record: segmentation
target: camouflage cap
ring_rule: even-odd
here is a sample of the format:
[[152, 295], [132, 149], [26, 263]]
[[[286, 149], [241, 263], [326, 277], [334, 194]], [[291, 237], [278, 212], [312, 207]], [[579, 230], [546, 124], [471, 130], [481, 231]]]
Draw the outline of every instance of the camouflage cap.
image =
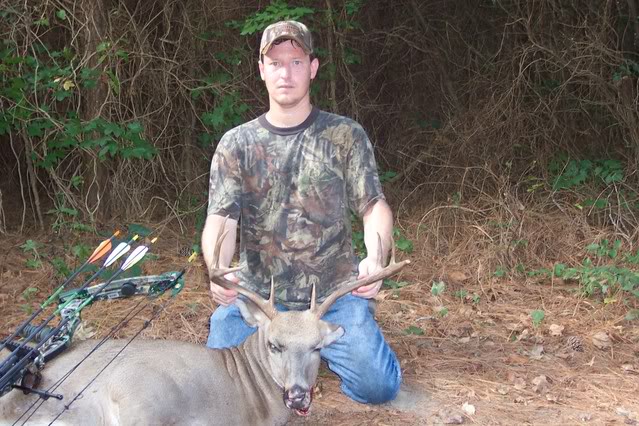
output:
[[313, 53], [313, 46], [311, 33], [305, 25], [299, 22], [291, 20], [286, 21], [280, 21], [270, 25], [265, 29], [262, 35], [260, 47], [260, 55], [265, 54], [276, 40], [281, 39], [286, 39], [295, 40], [307, 54]]

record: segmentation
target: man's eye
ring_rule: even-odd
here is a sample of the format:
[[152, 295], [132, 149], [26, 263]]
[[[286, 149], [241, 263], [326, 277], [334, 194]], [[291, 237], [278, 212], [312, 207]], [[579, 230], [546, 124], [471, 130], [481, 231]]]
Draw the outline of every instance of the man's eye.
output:
[[271, 352], [277, 353], [281, 353], [281, 348], [280, 348], [272, 343], [268, 343], [268, 347]]

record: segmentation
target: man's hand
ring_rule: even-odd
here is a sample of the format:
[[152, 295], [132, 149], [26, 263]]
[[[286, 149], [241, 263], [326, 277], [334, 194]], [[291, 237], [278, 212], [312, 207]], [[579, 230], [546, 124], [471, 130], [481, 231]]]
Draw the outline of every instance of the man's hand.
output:
[[[234, 290], [230, 290], [220, 286], [210, 281], [210, 289], [213, 300], [220, 305], [227, 306], [235, 302], [239, 294]], [[225, 274], [225, 278], [235, 283], [239, 284], [240, 280], [236, 277], [234, 273]]]
[[[360, 261], [358, 269], [359, 273], [357, 278], [360, 279], [370, 275], [384, 268], [382, 266], [376, 259], [368, 257]], [[352, 295], [367, 299], [375, 297], [378, 293], [382, 285], [382, 279], [380, 281], [358, 288], [352, 292]]]

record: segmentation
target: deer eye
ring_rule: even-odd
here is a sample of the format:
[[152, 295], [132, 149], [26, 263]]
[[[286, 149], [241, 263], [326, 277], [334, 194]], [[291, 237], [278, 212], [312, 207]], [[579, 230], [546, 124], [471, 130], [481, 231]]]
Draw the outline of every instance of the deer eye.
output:
[[269, 350], [274, 353], [281, 353], [282, 351], [282, 349], [274, 344], [270, 342], [269, 341], [268, 346]]

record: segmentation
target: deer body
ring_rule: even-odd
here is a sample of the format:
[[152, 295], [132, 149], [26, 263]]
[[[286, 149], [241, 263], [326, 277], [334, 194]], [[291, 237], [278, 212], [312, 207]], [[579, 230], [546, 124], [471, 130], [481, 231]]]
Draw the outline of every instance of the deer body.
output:
[[[256, 332], [241, 347], [223, 350], [212, 350], [200, 345], [174, 341], [152, 340], [134, 340], [54, 424], [91, 425], [169, 425], [174, 424], [197, 425], [280, 425], [286, 423], [290, 410], [284, 405], [281, 389], [271, 377], [261, 356], [263, 351], [256, 350], [260, 337]], [[65, 395], [62, 401], [51, 398], [45, 402], [28, 424], [48, 424], [125, 344], [124, 340], [110, 340], [82, 364], [55, 392]], [[46, 365], [40, 389], [47, 389], [82, 359], [98, 341], [86, 341], [72, 346], [70, 350]], [[11, 424], [39, 397], [32, 394], [26, 395], [15, 389], [0, 400], [0, 424]]]

